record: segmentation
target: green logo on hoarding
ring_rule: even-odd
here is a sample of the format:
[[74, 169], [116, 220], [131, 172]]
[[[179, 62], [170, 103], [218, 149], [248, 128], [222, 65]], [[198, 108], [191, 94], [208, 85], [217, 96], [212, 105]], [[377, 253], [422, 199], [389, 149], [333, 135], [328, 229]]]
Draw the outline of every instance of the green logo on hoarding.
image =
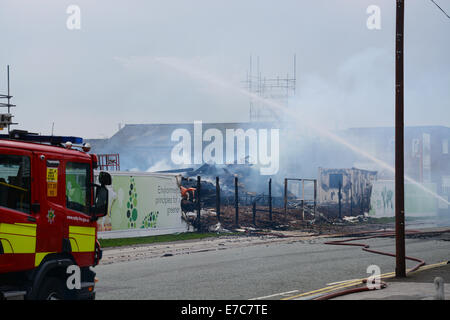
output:
[[128, 224], [128, 228], [136, 228], [136, 221], [138, 216], [137, 205], [137, 198], [136, 185], [133, 177], [131, 177], [130, 181], [129, 196], [129, 200], [127, 203], [127, 212]]
[[141, 228], [156, 228], [156, 223], [159, 212], [160, 211], [155, 211], [157, 212], [151, 212], [147, 215], [145, 217], [142, 222]]

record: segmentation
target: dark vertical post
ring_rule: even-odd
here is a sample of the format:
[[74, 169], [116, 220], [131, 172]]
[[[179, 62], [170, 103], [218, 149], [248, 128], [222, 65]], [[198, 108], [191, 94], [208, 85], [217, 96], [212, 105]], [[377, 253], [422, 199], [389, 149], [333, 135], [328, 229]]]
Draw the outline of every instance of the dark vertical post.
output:
[[270, 177], [269, 182], [269, 220], [272, 221], [272, 180]]
[[406, 277], [405, 248], [404, 202], [404, 57], [404, 0], [397, 0], [396, 21], [396, 70], [395, 75], [396, 79], [395, 112], [395, 197], [395, 220], [396, 242], [396, 267], [395, 269], [396, 277]]
[[287, 178], [285, 178], [284, 183], [284, 212], [286, 215], [287, 211], [287, 180], [288, 182]]
[[238, 189], [238, 177], [235, 177], [235, 225], [238, 226], [239, 224], [239, 206]]
[[200, 218], [201, 206], [200, 202], [201, 200], [201, 194], [200, 196], [201, 190], [201, 177], [199, 176], [197, 176], [197, 186], [196, 190], [197, 200], [197, 218], [198, 230], [202, 229], [201, 228], [201, 216]]
[[216, 213], [218, 221], [219, 223], [220, 221], [220, 204], [221, 206], [220, 199], [220, 190], [219, 177], [216, 177]]
[[252, 204], [253, 221], [253, 225], [256, 226], [256, 199], [255, 199]]
[[301, 179], [302, 183], [302, 195], [301, 206], [302, 216], [302, 220], [304, 220], [304, 198], [305, 200], [304, 193], [304, 181], [305, 180]]
[[360, 214], [363, 215], [364, 215], [364, 187], [362, 183], [360, 185], [361, 192], [360, 209]]
[[353, 216], [352, 212], [353, 208], [353, 195], [352, 186], [352, 182], [350, 182], [350, 216]]
[[301, 202], [301, 206], [302, 218], [303, 221], [305, 219], [304, 210], [304, 201], [302, 198]]
[[341, 191], [342, 187], [342, 183], [339, 181], [338, 198], [339, 214], [339, 219], [343, 218], [342, 217], [341, 212], [341, 203], [342, 195]]
[[317, 199], [316, 201], [317, 197], [317, 180], [314, 180], [314, 220], [316, 217], [316, 203]]

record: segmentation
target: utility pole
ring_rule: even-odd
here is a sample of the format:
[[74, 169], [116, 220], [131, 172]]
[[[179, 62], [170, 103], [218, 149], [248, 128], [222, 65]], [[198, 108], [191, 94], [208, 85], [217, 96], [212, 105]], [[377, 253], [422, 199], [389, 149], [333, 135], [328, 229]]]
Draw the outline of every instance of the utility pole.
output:
[[396, 277], [406, 277], [405, 248], [405, 226], [404, 222], [405, 218], [404, 201], [404, 0], [396, 0], [396, 70], [395, 75], [396, 81], [395, 96], [395, 223], [396, 245], [396, 266], [395, 271]]

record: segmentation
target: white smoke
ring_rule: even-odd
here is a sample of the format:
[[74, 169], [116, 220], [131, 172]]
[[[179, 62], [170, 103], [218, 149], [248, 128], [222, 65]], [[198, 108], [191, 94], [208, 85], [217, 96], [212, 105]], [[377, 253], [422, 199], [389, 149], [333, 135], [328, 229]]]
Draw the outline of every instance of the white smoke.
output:
[[165, 159], [159, 161], [145, 171], [148, 172], [155, 172], [169, 170], [174, 169], [174, 167]]

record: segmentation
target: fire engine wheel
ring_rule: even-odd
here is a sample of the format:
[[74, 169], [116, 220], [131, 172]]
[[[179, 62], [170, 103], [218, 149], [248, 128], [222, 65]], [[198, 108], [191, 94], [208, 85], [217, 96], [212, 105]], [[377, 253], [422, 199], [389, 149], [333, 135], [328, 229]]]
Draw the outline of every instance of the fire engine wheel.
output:
[[45, 279], [43, 284], [38, 294], [38, 300], [62, 300], [66, 298], [66, 289], [65, 289], [63, 281], [57, 278], [51, 277], [46, 279]]

